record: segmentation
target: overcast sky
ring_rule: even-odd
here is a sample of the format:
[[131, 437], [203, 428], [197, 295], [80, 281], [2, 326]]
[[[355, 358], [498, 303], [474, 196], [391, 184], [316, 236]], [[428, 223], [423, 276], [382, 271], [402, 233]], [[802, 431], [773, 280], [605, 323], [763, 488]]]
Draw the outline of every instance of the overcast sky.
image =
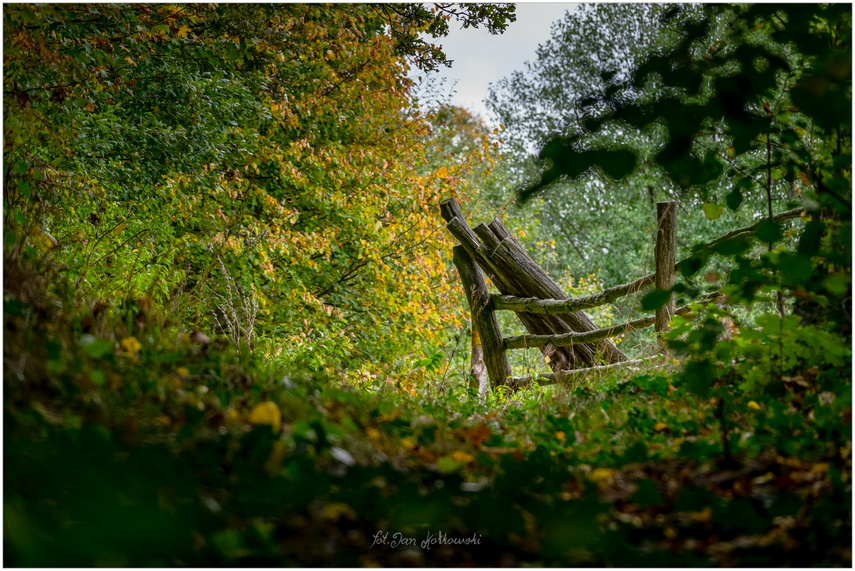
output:
[[[516, 8], [516, 21], [510, 24], [504, 34], [493, 36], [484, 28], [460, 30], [455, 24], [450, 25], [449, 35], [436, 41], [453, 64], [451, 68], [442, 68], [440, 72], [432, 75], [447, 79], [444, 94], [450, 92], [452, 84], [457, 83], [451, 103], [468, 109], [480, 115], [490, 124], [490, 118], [483, 101], [488, 95], [488, 86], [505, 77], [515, 70], [523, 70], [525, 61], [535, 60], [537, 46], [549, 39], [551, 25], [555, 20], [562, 19], [566, 11], [574, 9], [577, 4], [565, 2], [519, 2]], [[423, 75], [422, 71], [415, 75]]]

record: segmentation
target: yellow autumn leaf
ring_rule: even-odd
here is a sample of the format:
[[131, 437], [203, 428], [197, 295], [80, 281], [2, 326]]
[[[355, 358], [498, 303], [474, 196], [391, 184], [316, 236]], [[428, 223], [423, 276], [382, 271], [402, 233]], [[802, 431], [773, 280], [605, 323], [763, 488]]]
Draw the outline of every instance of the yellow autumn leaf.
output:
[[698, 522], [707, 522], [711, 520], [712, 516], [711, 507], [705, 507], [702, 511], [698, 512], [690, 512], [689, 515], [692, 520]]
[[186, 25], [182, 25], [179, 29], [176, 35], [180, 38], [186, 37], [190, 31], [190, 27]]
[[281, 425], [281, 413], [277, 405], [270, 401], [266, 401], [255, 406], [250, 413], [249, 420], [250, 424], [267, 424], [271, 426], [274, 432], [279, 432]]
[[357, 515], [353, 508], [343, 503], [336, 502], [327, 504], [320, 509], [320, 518], [327, 521], [336, 521], [344, 517], [350, 520], [355, 520]]
[[668, 428], [667, 424], [666, 424], [662, 422], [657, 422], [654, 426], [654, 431], [659, 432], [664, 430]]
[[558, 431], [554, 433], [556, 437], [560, 442], [564, 443], [566, 439], [566, 433], [562, 431]]
[[753, 400], [748, 402], [747, 407], [755, 410], [759, 410], [763, 407]]
[[457, 450], [452, 452], [450, 456], [454, 460], [458, 462], [465, 463], [473, 462], [474, 458], [471, 454], [463, 451]]
[[180, 367], [176, 370], [177, 374], [183, 377], [189, 376], [190, 374], [189, 370], [185, 367]]
[[368, 427], [366, 430], [366, 434], [369, 439], [374, 440], [379, 439], [381, 435], [380, 431], [377, 429], [372, 427]]
[[616, 472], [614, 469], [604, 468], [597, 468], [592, 471], [590, 475], [590, 479], [597, 483], [602, 483], [611, 480]]
[[436, 171], [436, 174], [437, 178], [443, 179], [447, 178], [448, 174], [447, 169], [446, 167], [443, 167]]
[[139, 352], [141, 348], [141, 344], [135, 337], [131, 336], [122, 340], [121, 343], [122, 348], [128, 353], [135, 355]]

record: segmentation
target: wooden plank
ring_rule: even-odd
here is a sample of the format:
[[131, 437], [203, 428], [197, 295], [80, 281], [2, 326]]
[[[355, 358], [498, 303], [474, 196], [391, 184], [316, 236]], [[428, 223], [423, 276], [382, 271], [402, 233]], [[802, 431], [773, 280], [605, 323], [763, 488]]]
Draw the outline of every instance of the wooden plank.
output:
[[[676, 227], [677, 203], [673, 201], [657, 203], [657, 228], [655, 250], [655, 287], [659, 290], [670, 290], [675, 285], [676, 279], [675, 267], [676, 261]], [[661, 334], [669, 329], [671, 318], [676, 309], [674, 295], [670, 294], [667, 304], [657, 309], [655, 319], [655, 330], [661, 346], [662, 345]]]
[[480, 244], [479, 240], [468, 225], [463, 218], [459, 216], [455, 216], [448, 220], [446, 227], [455, 238], [463, 245], [470, 257], [477, 260], [478, 256], [476, 251]]
[[630, 283], [612, 287], [594, 295], [562, 300], [552, 299], [529, 298], [501, 295], [494, 295], [494, 306], [496, 310], [526, 311], [530, 313], [543, 314], [563, 314], [596, 307], [610, 303], [622, 297], [639, 291], [654, 283], [655, 274], [649, 274]]
[[[751, 225], [731, 231], [721, 236], [706, 244], [705, 247], [709, 248], [728, 240], [753, 231], [761, 224], [767, 222], [770, 218], [765, 218]], [[787, 211], [777, 214], [772, 217], [773, 221], [779, 222], [800, 217], [802, 214], [807, 213], [805, 209], [800, 208]]]
[[453, 247], [453, 261], [459, 273], [470, 308], [473, 327], [478, 333], [482, 344], [485, 364], [490, 382], [493, 387], [506, 384], [510, 374], [510, 367], [501, 334], [483, 276], [475, 263], [462, 245], [458, 245]]
[[[555, 282], [523, 251], [511, 241], [504, 239], [492, 254], [491, 259], [496, 261], [510, 273], [521, 285], [527, 295], [540, 298], [566, 300], [567, 296]], [[627, 357], [608, 340], [600, 340], [586, 351], [576, 350], [583, 362], [588, 365], [594, 365], [599, 363], [601, 358], [607, 363], [625, 361]], [[562, 315], [560, 319], [566, 323], [568, 328], [554, 332], [583, 332], [592, 331], [597, 328], [583, 312], [576, 312]]]
[[[628, 331], [648, 327], [655, 324], [656, 316], [647, 316], [629, 322], [582, 333], [576, 332], [546, 335], [526, 335], [505, 337], [504, 341], [506, 349], [537, 348], [552, 345], [556, 347], [565, 347], [591, 343], [600, 339], [618, 336]], [[675, 315], [685, 315], [690, 313], [690, 306], [686, 305], [675, 310]]]
[[[526, 276], [521, 273], [518, 268], [507, 264], [505, 260], [494, 255], [497, 250], [503, 247], [505, 239], [501, 239], [486, 225], [482, 223], [477, 225], [472, 231], [482, 240], [483, 251], [486, 255], [488, 264], [496, 270], [506, 282], [507, 288], [505, 292], [524, 295], [531, 295], [530, 286], [526, 281]], [[576, 346], [558, 349], [553, 346], [544, 345], [541, 351], [550, 366], [556, 371], [572, 368], [578, 363], [586, 365], [596, 364], [597, 360], [593, 347], [581, 346]], [[547, 335], [560, 333], [573, 332], [572, 328], [562, 317], [554, 316], [535, 317], [529, 314], [517, 314], [529, 332], [536, 335]]]
[[[488, 274], [501, 292], [505, 295], [567, 298], [563, 291], [527, 254], [498, 219], [493, 220], [490, 226], [479, 224], [473, 230], [469, 230], [458, 204], [451, 198], [441, 202], [440, 208], [449, 230], [469, 250], [474, 249], [474, 258]], [[578, 345], [557, 350], [553, 347], [545, 346], [542, 351], [555, 371], [573, 367], [577, 364], [594, 365], [604, 360], [610, 362], [626, 360], [625, 356], [609, 340], [600, 340], [593, 346]], [[536, 317], [516, 312], [526, 328], [532, 334], [552, 334], [595, 330], [596, 326], [582, 313], [543, 317]], [[476, 245], [479, 238], [482, 244]], [[497, 256], [499, 250], [502, 254]]]
[[[507, 295], [493, 295], [494, 309], [499, 310], [524, 311], [535, 314], [560, 314], [598, 307], [613, 302], [622, 297], [638, 292], [655, 283], [655, 273], [651, 273], [626, 284], [614, 286], [594, 295], [563, 300], [557, 299], [544, 299], [532, 297], [522, 297]], [[709, 248], [727, 240], [753, 231], [761, 223], [768, 219], [764, 219], [758, 223], [734, 230], [708, 243], [705, 247]], [[774, 221], [783, 221], [799, 217], [805, 211], [801, 208], [780, 213], [774, 216]], [[675, 271], [679, 271], [681, 262], [674, 265]]]
[[[466, 222], [456, 200], [450, 198], [443, 201], [440, 206], [442, 215], [447, 222], [447, 228], [461, 243], [467, 251], [490, 278], [494, 285], [503, 293], [513, 295], [518, 295], [523, 292], [516, 283], [512, 280], [512, 276], [505, 276], [489, 256], [489, 248], [486, 244], [482, 243]], [[527, 331], [533, 334], [550, 334], [556, 331], [569, 331], [568, 327], [560, 325], [560, 321], [555, 321], [551, 324], [542, 318], [522, 312], [515, 312]], [[544, 356], [552, 365], [557, 370], [573, 368], [580, 360], [572, 349], [558, 350], [551, 347], [545, 347], [540, 350]]]

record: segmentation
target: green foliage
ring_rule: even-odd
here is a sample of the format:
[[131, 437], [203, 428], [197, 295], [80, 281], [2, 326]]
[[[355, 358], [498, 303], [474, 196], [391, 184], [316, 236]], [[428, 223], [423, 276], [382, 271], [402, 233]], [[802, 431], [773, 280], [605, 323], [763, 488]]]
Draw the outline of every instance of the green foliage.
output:
[[[851, 11], [840, 6], [734, 7], [722, 5], [706, 8], [704, 18], [684, 23], [684, 35], [671, 51], [649, 57], [638, 65], [623, 83], [603, 76], [609, 87], [605, 99], [581, 101], [579, 113], [591, 119], [572, 139], [554, 138], [542, 150], [553, 161], [538, 183], [521, 192], [521, 198], [533, 195], [559, 175], [577, 176], [579, 169], [562, 161], [553, 149], [562, 148], [564, 153], [616, 152], [601, 134], [617, 128], [631, 128], [657, 142], [651, 155], [640, 147], [634, 150], [640, 160], [652, 161], [679, 187], [704, 198], [703, 214], [713, 221], [725, 212], [715, 197], [724, 194], [719, 189], [732, 187], [725, 201], [733, 211], [741, 207], [746, 191], [764, 191], [767, 219], [755, 225], [752, 231], [695, 247], [689, 260], [681, 264], [685, 291], [697, 291], [691, 279], [714, 257], [732, 258], [724, 291], [734, 303], [776, 300], [782, 321], [788, 301], [804, 326], [819, 324], [845, 339], [850, 339], [851, 251], [850, 240], [836, 241], [832, 235], [851, 237], [851, 119], [841, 109], [851, 107], [851, 92], [840, 86], [851, 79], [851, 69], [839, 63], [851, 57]], [[704, 391], [714, 378], [711, 353], [719, 333], [714, 320], [707, 319], [684, 340], [675, 338], [674, 347], [683, 351], [693, 348], [687, 374]], [[773, 186], [801, 187], [806, 211], [804, 232], [793, 234], [773, 219]], [[835, 111], [836, 122], [831, 125], [815, 106], [795, 107], [790, 95], [820, 86], [816, 95]], [[652, 292], [641, 301], [645, 309], [661, 306], [666, 292]], [[761, 254], [751, 249], [751, 238], [767, 244], [768, 252]]]
[[[579, 7], [554, 24], [551, 36], [540, 47], [536, 59], [496, 84], [487, 103], [507, 130], [508, 148], [502, 153], [516, 174], [511, 186], [522, 191], [517, 197], [530, 203], [513, 216], [537, 216], [537, 240], [556, 240], [559, 265], [583, 274], [599, 271], [606, 285], [624, 284], [652, 271], [657, 201], [678, 200], [678, 260], [689, 255], [692, 241], [709, 241], [724, 233], [726, 228], [750, 225], [757, 212], [766, 210], [766, 196], [743, 188], [741, 198], [730, 212], [719, 211], [718, 199], [731, 194], [731, 181], [717, 175], [717, 187], [706, 189], [707, 194], [683, 193], [652, 157], [663, 147], [664, 130], [657, 121], [642, 133], [621, 122], [602, 122], [614, 106], [657, 99], [662, 87], [658, 79], [643, 84], [636, 82], [630, 92], [621, 88], [650, 55], [664, 54], [680, 41], [680, 25], [698, 20], [703, 14], [702, 5], [687, 5], [673, 9], [667, 5], [590, 4]], [[797, 197], [795, 189], [781, 183], [772, 188], [776, 209]], [[710, 176], [721, 173], [710, 155], [701, 161]], [[528, 154], [533, 147], [542, 149], [540, 163]], [[713, 269], [721, 273], [726, 269], [713, 259]], [[540, 180], [548, 186], [533, 185], [531, 180]], [[714, 148], [710, 141], [704, 138], [703, 145]], [[669, 106], [664, 112], [678, 113]], [[727, 155], [726, 146], [717, 151]]]
[[[730, 404], [738, 412], [727, 428], [735, 453], [746, 456], [743, 470], [715, 472], [722, 437], [714, 402], [693, 397], [690, 386], [654, 369], [635, 377], [605, 377], [566, 396], [535, 387], [522, 394], [492, 394], [485, 400], [449, 389], [446, 393], [366, 392], [271, 367], [252, 353], [206, 345], [182, 336], [155, 315], [129, 339], [122, 315], [107, 316], [97, 336], [79, 333], [86, 312], [56, 308], [58, 299], [43, 291], [33, 302], [7, 301], [5, 311], [4, 488], [6, 562], [13, 565], [221, 566], [461, 564], [624, 565], [630, 560], [650, 564], [848, 564], [851, 443], [839, 423], [851, 414], [851, 401], [832, 372], [842, 364], [839, 351], [813, 376], [790, 380], [800, 390], [785, 400], [770, 393]], [[441, 532], [450, 538], [478, 537], [477, 544], [427, 548], [420, 543]], [[395, 533], [418, 540], [413, 551], [391, 543]], [[806, 334], [788, 326], [794, 337], [785, 347], [798, 346]], [[376, 545], [377, 532], [390, 532], [386, 542]]]
[[413, 98], [407, 60], [439, 56], [402, 44], [432, 25], [439, 34], [448, 10], [472, 26], [484, 24], [498, 33], [512, 16], [513, 6], [439, 6], [437, 13], [418, 7], [366, 5], [347, 10], [334, 6], [288, 4], [257, 6], [16, 5], [4, 11], [7, 63], [4, 69], [5, 163], [12, 166], [5, 181], [5, 260], [14, 264], [48, 258], [64, 266], [83, 295], [112, 305], [139, 298], [169, 309], [173, 318], [187, 327], [255, 347], [282, 360], [289, 356], [344, 374], [363, 367], [388, 370], [400, 352], [433, 348], [451, 337], [444, 317], [452, 303], [443, 253], [448, 244], [432, 206], [441, 196], [464, 190], [469, 172], [490, 158], [484, 144], [453, 160], [434, 150], [426, 113]]

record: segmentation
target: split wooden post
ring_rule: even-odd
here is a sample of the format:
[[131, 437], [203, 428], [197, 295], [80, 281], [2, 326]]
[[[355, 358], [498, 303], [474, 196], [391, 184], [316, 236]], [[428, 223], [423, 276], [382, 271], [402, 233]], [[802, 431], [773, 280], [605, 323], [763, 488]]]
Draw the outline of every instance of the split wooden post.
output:
[[[675, 285], [676, 279], [675, 265], [676, 261], [676, 226], [677, 202], [657, 202], [657, 229], [655, 249], [655, 288], [661, 290], [669, 290]], [[660, 346], [664, 345], [660, 334], [670, 329], [670, 321], [676, 310], [675, 300], [672, 293], [667, 303], [656, 311], [655, 322], [655, 329]]]
[[[492, 386], [506, 385], [511, 375], [511, 371], [505, 347], [485, 281], [478, 267], [462, 245], [456, 245], [453, 249], [453, 261], [459, 273], [471, 312], [473, 331], [473, 346], [475, 342], [474, 336], [476, 331], [481, 343], [488, 378]], [[486, 390], [486, 386], [479, 386], [479, 391]]]
[[477, 327], [473, 323], [472, 332], [470, 374], [470, 386], [478, 391], [480, 395], [486, 394], [489, 384], [484, 357], [484, 353]]

